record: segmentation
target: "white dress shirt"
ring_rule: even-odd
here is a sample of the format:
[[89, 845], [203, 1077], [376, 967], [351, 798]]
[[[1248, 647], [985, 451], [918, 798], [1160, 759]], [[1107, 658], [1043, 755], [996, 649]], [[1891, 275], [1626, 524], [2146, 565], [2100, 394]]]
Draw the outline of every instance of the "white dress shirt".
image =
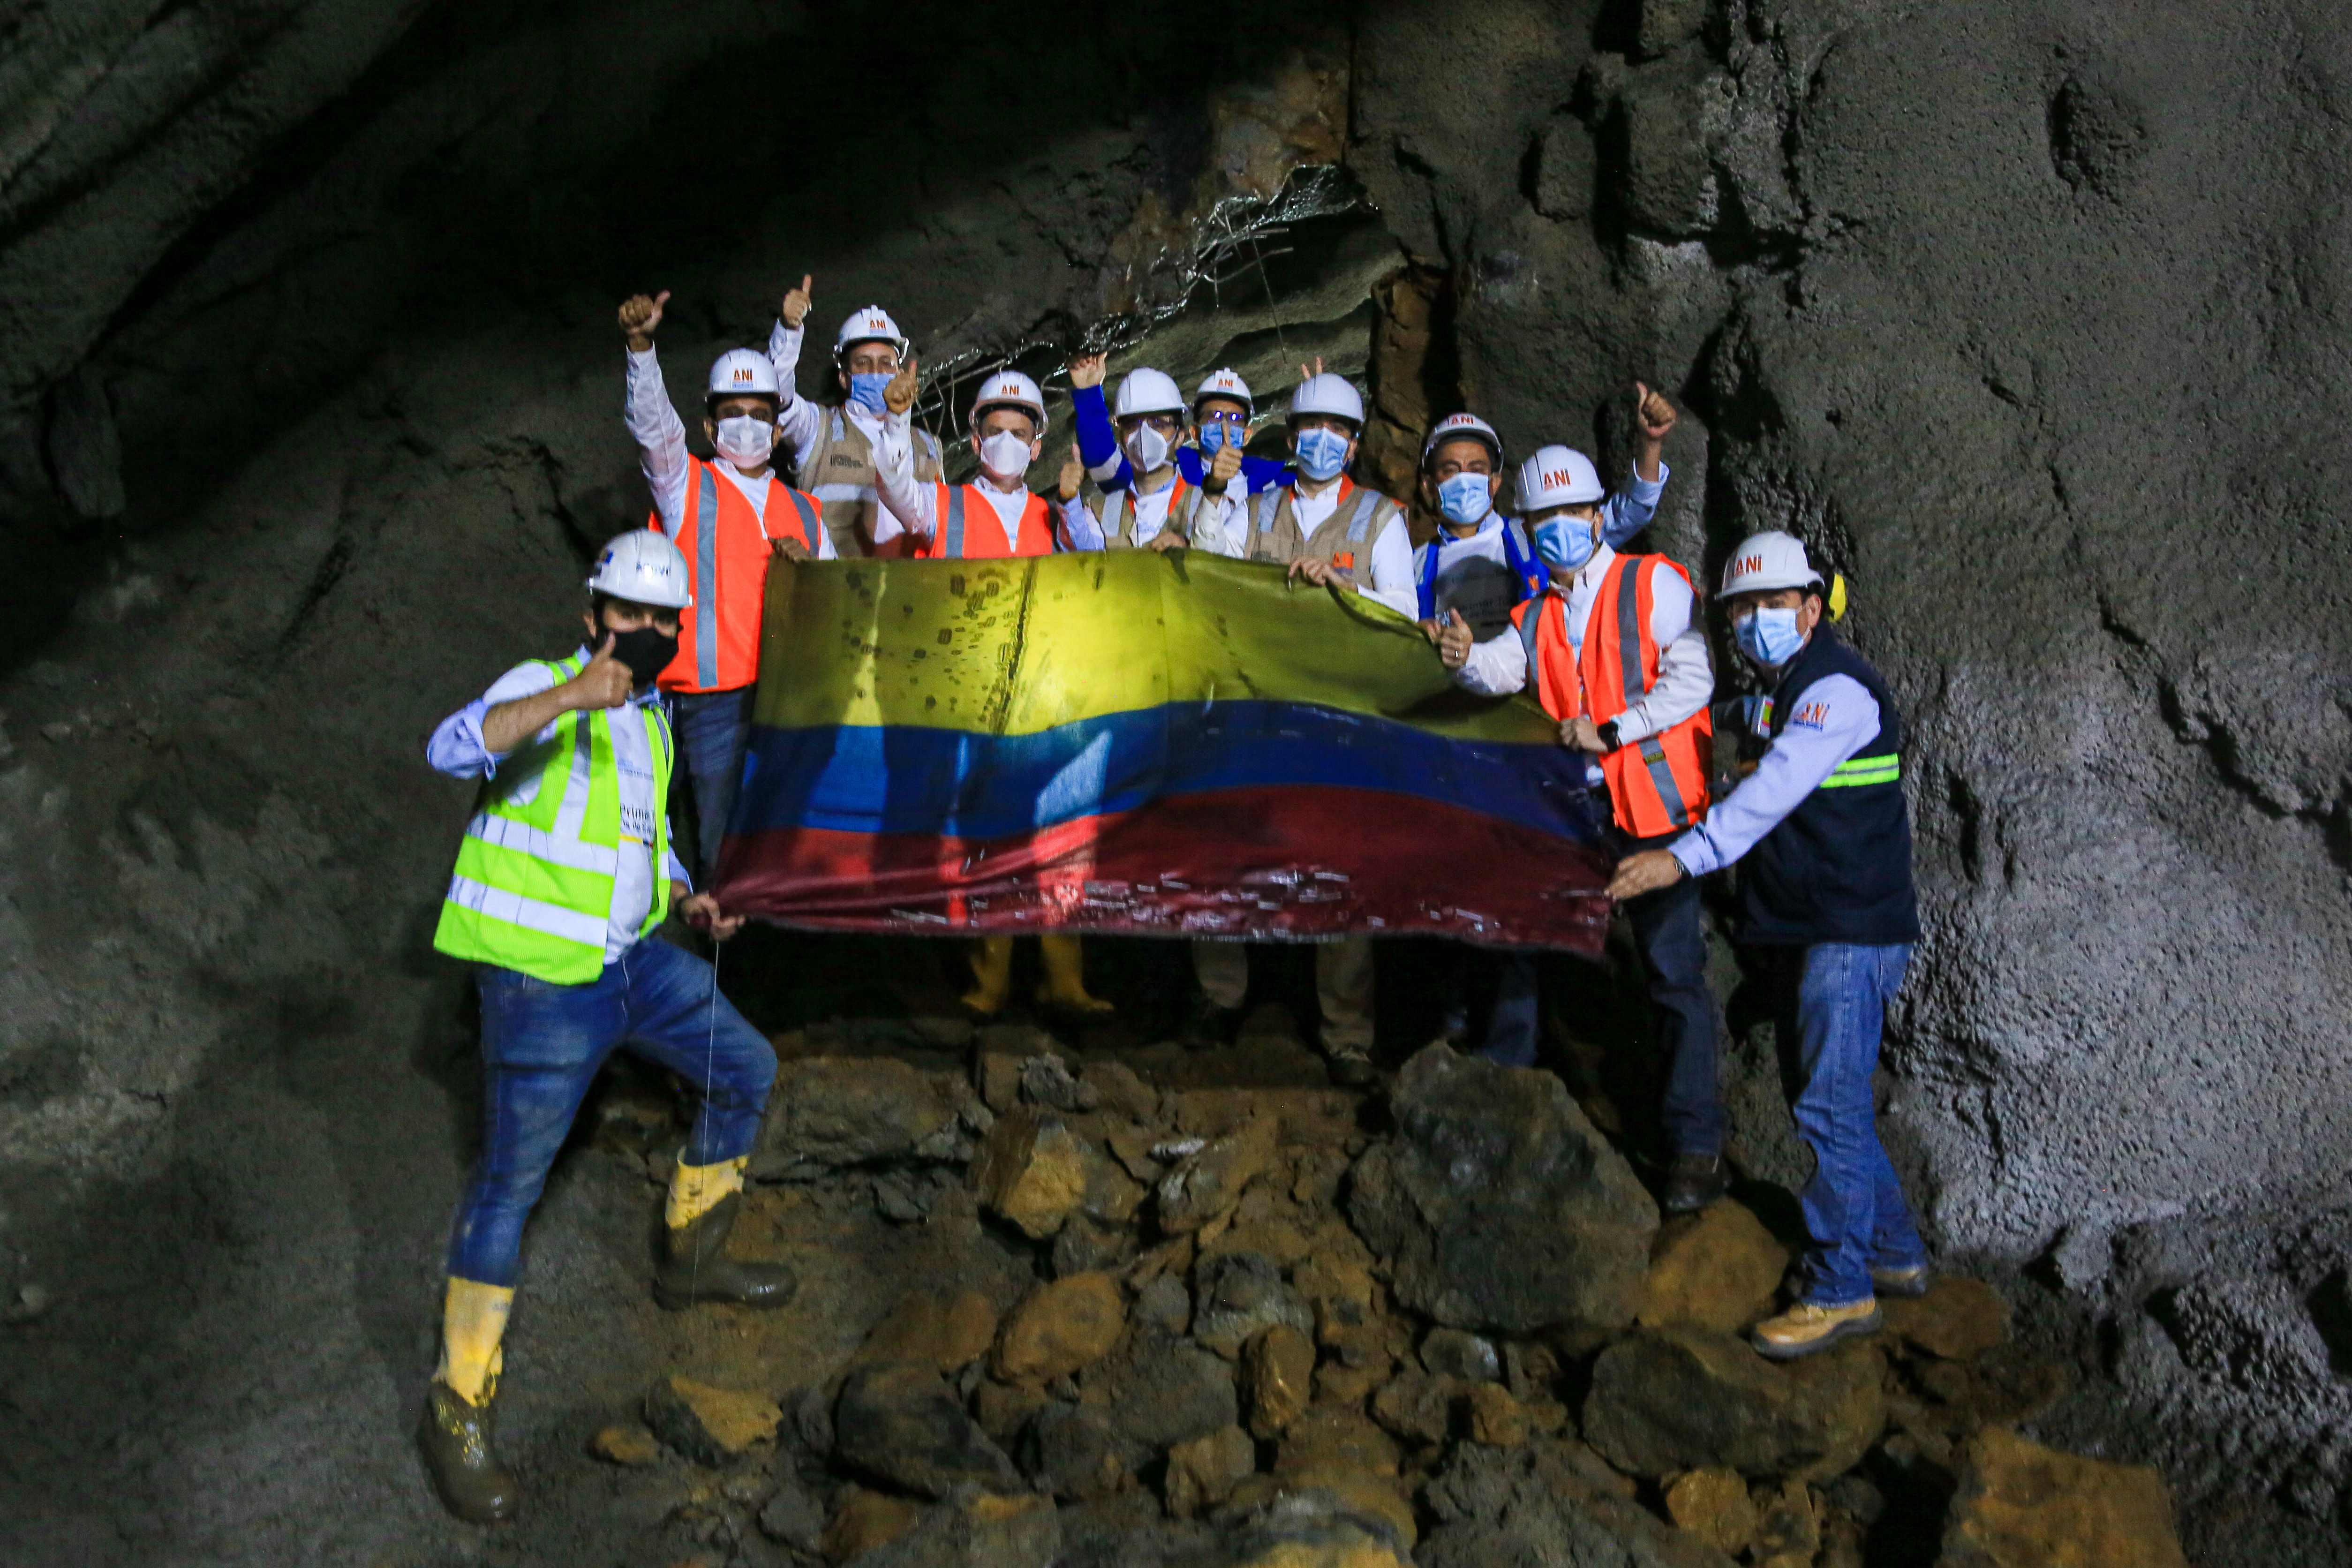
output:
[[[667, 395], [654, 348], [643, 352], [628, 351], [625, 420], [630, 435], [639, 447], [641, 466], [666, 534], [675, 539], [683, 523], [689, 468], [686, 432]], [[772, 475], [765, 467], [756, 475], [746, 475], [723, 458], [714, 460], [714, 467], [743, 493], [766, 535], [764, 510]], [[828, 531], [820, 526], [811, 550], [817, 560], [836, 557]]]
[[[1695, 595], [1689, 584], [1661, 557], [1648, 565], [1653, 603], [1648, 631], [1661, 652], [1657, 681], [1641, 700], [1630, 705], [1615, 720], [1621, 743], [1654, 736], [1694, 716], [1711, 700], [1714, 684], [1711, 660], [1703, 630], [1693, 624]], [[1457, 683], [1482, 695], [1507, 695], [1530, 684], [1525, 647], [1518, 628], [1511, 627], [1475, 647], [1455, 677]], [[1572, 651], [1580, 656], [1597, 593], [1619, 558], [1605, 542], [1570, 583], [1565, 620]], [[1559, 580], [1555, 576], [1550, 595], [1560, 594]], [[1539, 614], [1540, 604], [1527, 614]]]

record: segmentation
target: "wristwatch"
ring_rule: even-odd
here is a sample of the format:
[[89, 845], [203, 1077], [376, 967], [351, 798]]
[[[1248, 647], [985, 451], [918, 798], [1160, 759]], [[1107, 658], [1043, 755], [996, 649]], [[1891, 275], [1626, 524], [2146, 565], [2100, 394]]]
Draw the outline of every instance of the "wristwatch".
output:
[[1613, 752], [1621, 744], [1617, 722], [1614, 719], [1596, 724], [1596, 731], [1605, 751]]

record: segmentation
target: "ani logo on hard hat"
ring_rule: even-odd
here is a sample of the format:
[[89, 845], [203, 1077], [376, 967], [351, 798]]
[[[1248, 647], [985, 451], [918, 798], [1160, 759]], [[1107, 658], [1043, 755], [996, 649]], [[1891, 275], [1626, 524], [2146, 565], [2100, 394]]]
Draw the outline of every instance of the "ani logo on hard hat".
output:
[[1571, 475], [1566, 470], [1552, 471], [1547, 470], [1541, 474], [1541, 487], [1548, 489], [1555, 488], [1567, 486], [1571, 483]]
[[748, 384], [754, 379], [751, 368], [749, 364], [738, 363], [732, 373], [733, 380], [738, 385]]
[[1760, 554], [1741, 558], [1738, 563], [1734, 573], [1734, 576], [1743, 576], [1761, 573], [1764, 568], [1764, 560]]

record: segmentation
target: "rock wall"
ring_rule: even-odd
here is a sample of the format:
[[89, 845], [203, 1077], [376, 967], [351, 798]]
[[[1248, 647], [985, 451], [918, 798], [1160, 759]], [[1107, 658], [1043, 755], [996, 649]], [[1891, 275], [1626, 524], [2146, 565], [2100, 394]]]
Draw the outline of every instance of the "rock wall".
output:
[[[1622, 460], [1633, 375], [1688, 404], [1657, 543], [1708, 569], [1749, 528], [1790, 524], [1853, 580], [1853, 631], [1906, 700], [1928, 931], [1890, 1057], [1889, 1131], [1945, 1256], [2021, 1268], [2045, 1332], [2074, 1341], [2119, 1418], [2094, 1431], [2210, 1490], [2243, 1485], [2326, 1516], [2347, 1472], [2333, 1367], [2352, 1357], [2346, 1311], [2352, 721], [2340, 423], [2347, 260], [2338, 187], [2352, 161], [2352, 19], [2327, 4], [1920, 6], [1843, 0], [1634, 0], [1290, 9], [1209, 46], [1193, 17], [1078, 6], [1003, 19], [929, 5], [893, 16], [881, 67], [868, 15], [780, 3], [635, 7], [601, 0], [28, 10], [0, 79], [0, 531], [16, 564], [0, 592], [0, 1281], [94, 1301], [71, 1344], [142, 1343], [149, 1373], [194, 1394], [144, 1441], [182, 1452], [226, 1411], [319, 1390], [323, 1449], [364, 1470], [407, 1391], [445, 1198], [469, 1145], [462, 987], [425, 950], [459, 790], [415, 766], [425, 727], [515, 652], [562, 637], [581, 552], [643, 505], [615, 416], [612, 303], [640, 287], [678, 290], [663, 343], [675, 390], [721, 344], [759, 339], [782, 287], [816, 273], [821, 325], [870, 296], [959, 363], [1141, 328], [1181, 287], [1167, 261], [1226, 197], [1265, 197], [1291, 166], [1343, 162], [1396, 248], [1342, 216], [1215, 320], [1160, 322], [1183, 354], [1369, 354], [1387, 475], [1404, 473], [1413, 423], [1461, 398], [1519, 447], [1568, 437]], [[308, 1349], [258, 1396], [203, 1351], [254, 1321]], [[2296, 1524], [2213, 1531], [2280, 1562]], [[336, 1260], [293, 1302], [272, 1272], [313, 1254]], [[172, 1348], [161, 1326], [188, 1306], [210, 1327]]]

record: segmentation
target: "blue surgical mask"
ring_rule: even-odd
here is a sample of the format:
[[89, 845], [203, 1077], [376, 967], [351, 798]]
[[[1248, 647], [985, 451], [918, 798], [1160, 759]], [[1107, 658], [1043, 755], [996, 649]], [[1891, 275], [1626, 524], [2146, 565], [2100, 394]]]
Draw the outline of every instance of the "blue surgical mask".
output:
[[1349, 442], [1346, 437], [1325, 426], [1318, 426], [1300, 433], [1297, 444], [1297, 459], [1301, 472], [1310, 480], [1317, 483], [1327, 482], [1340, 474], [1348, 459]]
[[1582, 569], [1594, 554], [1596, 543], [1591, 522], [1569, 514], [1546, 519], [1533, 525], [1532, 539], [1538, 556], [1555, 573], [1573, 574]]
[[1213, 456], [1226, 441], [1226, 432], [1223, 422], [1211, 422], [1201, 426], [1198, 438], [1200, 448], [1204, 455]]
[[887, 411], [884, 391], [893, 378], [892, 374], [878, 373], [861, 373], [851, 374], [848, 396], [851, 404], [878, 415]]
[[1797, 609], [1759, 608], [1734, 621], [1735, 640], [1740, 652], [1754, 662], [1768, 668], [1779, 668], [1793, 657], [1803, 644], [1803, 635], [1799, 629]]
[[1440, 509], [1448, 520], [1459, 525], [1468, 526], [1481, 521], [1492, 510], [1492, 483], [1490, 476], [1473, 472], [1463, 472], [1450, 477], [1437, 486]]

